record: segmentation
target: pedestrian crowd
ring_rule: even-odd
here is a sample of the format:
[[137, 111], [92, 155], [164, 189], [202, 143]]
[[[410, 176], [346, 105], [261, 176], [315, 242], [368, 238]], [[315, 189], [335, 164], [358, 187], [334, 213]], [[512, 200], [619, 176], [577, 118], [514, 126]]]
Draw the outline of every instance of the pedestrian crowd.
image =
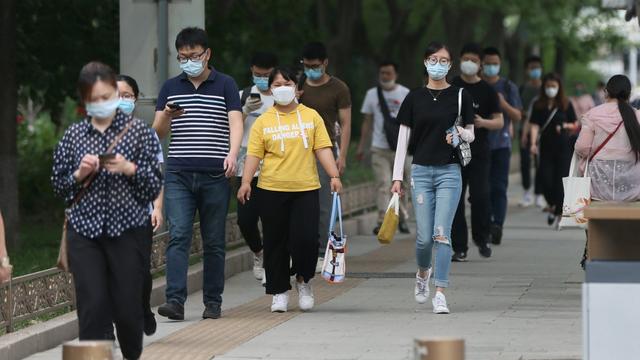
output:
[[[55, 192], [67, 202], [69, 268], [74, 277], [81, 340], [115, 339], [116, 333], [125, 359], [138, 359], [142, 353], [142, 334], [152, 335], [158, 326], [149, 305], [151, 289], [150, 260], [153, 233], [166, 221], [170, 238], [166, 250], [166, 302], [157, 309], [160, 316], [183, 321], [193, 224], [197, 214], [203, 242], [203, 319], [220, 319], [225, 279], [225, 227], [230, 198], [237, 199], [237, 224], [254, 257], [253, 275], [272, 297], [271, 312], [287, 312], [291, 288], [297, 290], [300, 310], [307, 311], [314, 307], [312, 280], [323, 264], [333, 205], [331, 193], [341, 193], [351, 137], [351, 91], [345, 82], [328, 73], [329, 56], [322, 42], [307, 43], [301, 51], [301, 71], [280, 65], [276, 52], [256, 52], [249, 62], [253, 83], [239, 90], [234, 79], [209, 65], [213, 55], [205, 30], [189, 27], [179, 32], [174, 42], [182, 74], [166, 81], [158, 93], [152, 128], [134, 114], [140, 90], [132, 76], [118, 75], [106, 64], [91, 61], [81, 69], [78, 82], [79, 98], [88, 115], [68, 129], [55, 150], [52, 181]], [[401, 195], [398, 230], [408, 234], [411, 207], [417, 224], [415, 299], [421, 305], [430, 299], [430, 281], [434, 282], [433, 311], [442, 315], [450, 312], [445, 295], [452, 261], [467, 262], [470, 236], [482, 257], [489, 258], [503, 239], [514, 131], [519, 139], [524, 206], [537, 205], [548, 211], [550, 225], [557, 224], [562, 214], [563, 191], [562, 178], [566, 176], [574, 147], [578, 155], [587, 159], [595, 143], [625, 122], [608, 151], [599, 153], [588, 172], [603, 178], [595, 192], [599, 198], [640, 199], [637, 159], [640, 148], [640, 128], [637, 115], [628, 104], [630, 88], [621, 78], [606, 85], [606, 96], [584, 94], [584, 84], [576, 84], [577, 97], [567, 98], [561, 77], [543, 72], [541, 59], [533, 55], [526, 60], [527, 82], [520, 87], [501, 74], [502, 59], [499, 49], [468, 43], [455, 55], [443, 43], [429, 43], [422, 59], [425, 69], [424, 86], [411, 90], [398, 83], [399, 67], [393, 60], [379, 63], [376, 86], [364, 93], [361, 134], [355, 158], [363, 161], [369, 153], [377, 187], [378, 223], [373, 232], [380, 231], [392, 193]], [[611, 168], [619, 169], [613, 188], [602, 185], [614, 181], [609, 176]], [[166, 159], [159, 141], [169, 137]], [[464, 213], [470, 202], [470, 224]], [[460, 75], [450, 76], [455, 63]]]

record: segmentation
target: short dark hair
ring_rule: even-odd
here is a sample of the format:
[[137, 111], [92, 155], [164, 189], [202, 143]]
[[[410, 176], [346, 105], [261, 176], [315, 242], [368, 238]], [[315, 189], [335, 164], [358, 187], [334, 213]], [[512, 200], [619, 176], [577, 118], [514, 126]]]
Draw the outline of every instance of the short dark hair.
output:
[[176, 50], [186, 47], [193, 48], [197, 46], [201, 46], [204, 50], [208, 48], [208, 36], [205, 30], [197, 27], [188, 27], [181, 30], [176, 37], [175, 44]]
[[251, 66], [255, 66], [266, 69], [275, 67], [278, 63], [278, 60], [275, 54], [268, 52], [256, 52], [252, 55], [251, 62]]
[[462, 48], [460, 52], [461, 57], [466, 54], [474, 54], [481, 58], [482, 58], [483, 54], [482, 50], [479, 44], [475, 43], [466, 43]]
[[117, 85], [116, 74], [112, 68], [102, 62], [92, 61], [83, 66], [80, 72], [77, 84], [77, 87], [81, 104], [85, 104], [86, 100], [90, 98], [93, 87], [97, 81], [101, 81], [105, 82], [117, 89]]
[[492, 55], [496, 55], [501, 58], [501, 54], [497, 47], [486, 47], [483, 51], [483, 56]]
[[297, 81], [296, 72], [294, 71], [290, 68], [288, 67], [278, 66], [274, 68], [269, 77], [268, 85], [271, 86], [276, 76], [276, 75], [280, 74], [284, 79], [288, 81], [292, 81], [296, 82]]
[[307, 59], [311, 60], [316, 59], [323, 61], [328, 58], [326, 46], [323, 43], [318, 41], [313, 41], [315, 42], [310, 42], [305, 45], [303, 49], [302, 55], [303, 59]]
[[387, 66], [392, 66], [397, 73], [399, 67], [397, 63], [391, 60], [384, 60], [380, 62], [378, 67], [381, 68]]
[[433, 41], [428, 44], [424, 54], [425, 59], [442, 49], [444, 49], [449, 53], [449, 57], [451, 57], [451, 52], [447, 46], [440, 42], [436, 41]]
[[536, 55], [529, 55], [526, 59], [524, 64], [526, 68], [527, 67], [532, 63], [538, 63], [542, 64], [542, 60], [540, 56]]
[[132, 89], [134, 93], [136, 100], [139, 96], [139, 87], [137, 81], [133, 78], [127, 75], [121, 74], [117, 76], [117, 81], [123, 81], [129, 85]]

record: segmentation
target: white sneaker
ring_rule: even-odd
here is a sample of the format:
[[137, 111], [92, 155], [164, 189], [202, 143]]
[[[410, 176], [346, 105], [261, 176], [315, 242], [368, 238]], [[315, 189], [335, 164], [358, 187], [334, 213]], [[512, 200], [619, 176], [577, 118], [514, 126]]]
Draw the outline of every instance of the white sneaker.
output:
[[271, 308], [271, 312], [275, 312], [282, 313], [287, 312], [287, 309], [289, 297], [288, 293], [284, 292], [286, 293], [277, 294], [273, 296], [273, 298]]
[[437, 291], [433, 299], [432, 300], [433, 308], [433, 312], [437, 314], [449, 314], [450, 312], [449, 307], [448, 309], [447, 304], [445, 296], [442, 292], [438, 291]]
[[432, 268], [427, 269], [427, 274], [426, 278], [419, 277], [419, 272], [416, 273], [416, 282], [414, 291], [415, 295], [415, 299], [417, 303], [422, 304], [426, 303], [429, 297], [430, 290], [429, 289], [429, 282], [432, 272]]
[[538, 208], [543, 209], [547, 207], [547, 204], [545, 200], [543, 195], [537, 195], [536, 198], [535, 203]]
[[528, 207], [532, 205], [533, 205], [534, 201], [532, 191], [530, 188], [529, 190], [525, 191], [525, 192], [522, 199], [519, 204], [522, 207]]
[[316, 268], [316, 273], [321, 273], [322, 271], [323, 266], [324, 262], [324, 258], [322, 257], [320, 258], [318, 258]]
[[296, 288], [298, 292], [299, 298], [299, 306], [302, 311], [307, 311], [312, 309], [314, 305], [314, 297], [312, 288], [310, 283], [302, 283], [296, 282]]
[[258, 255], [254, 255], [254, 262], [253, 271], [254, 277], [258, 280], [262, 280], [264, 277], [263, 257], [263, 253], [262, 252]]

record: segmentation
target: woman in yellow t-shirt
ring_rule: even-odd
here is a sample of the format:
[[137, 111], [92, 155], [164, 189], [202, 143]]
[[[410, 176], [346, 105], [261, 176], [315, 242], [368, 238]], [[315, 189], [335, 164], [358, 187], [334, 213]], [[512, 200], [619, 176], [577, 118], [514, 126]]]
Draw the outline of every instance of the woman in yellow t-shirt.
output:
[[[342, 188], [338, 170], [331, 150], [332, 144], [322, 119], [316, 111], [295, 101], [296, 82], [295, 73], [285, 68], [275, 68], [269, 78], [269, 86], [274, 98], [275, 105], [257, 118], [251, 129], [241, 186], [236, 197], [242, 204], [252, 196], [251, 181], [262, 159], [262, 164], [256, 193], [263, 230], [264, 264], [266, 279], [266, 293], [273, 295], [271, 312], [287, 312], [288, 292], [291, 288], [290, 275], [296, 274], [296, 289], [299, 295], [299, 306], [301, 310], [310, 310], [314, 304], [313, 292], [309, 281], [314, 277], [318, 253], [317, 238], [318, 234], [319, 204], [318, 190], [320, 186], [316, 164], [316, 157], [331, 178], [331, 191], [340, 192]], [[290, 257], [293, 265], [290, 269]]]

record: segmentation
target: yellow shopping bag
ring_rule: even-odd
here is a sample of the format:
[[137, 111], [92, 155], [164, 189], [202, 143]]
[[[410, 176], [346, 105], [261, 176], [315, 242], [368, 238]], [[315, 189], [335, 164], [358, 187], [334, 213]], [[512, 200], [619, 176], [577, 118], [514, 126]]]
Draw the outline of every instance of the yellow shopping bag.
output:
[[389, 204], [382, 224], [380, 228], [377, 236], [378, 240], [381, 244], [387, 244], [391, 243], [394, 237], [398, 227], [399, 221], [399, 195], [396, 193], [394, 193], [391, 199]]

